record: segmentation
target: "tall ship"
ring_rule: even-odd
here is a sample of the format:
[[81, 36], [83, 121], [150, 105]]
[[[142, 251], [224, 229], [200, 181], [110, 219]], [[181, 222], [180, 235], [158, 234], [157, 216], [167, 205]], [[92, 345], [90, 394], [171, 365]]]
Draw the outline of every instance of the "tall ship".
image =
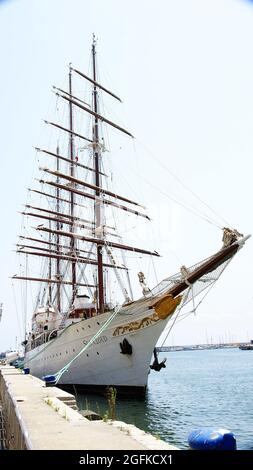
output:
[[[23, 285], [34, 284], [38, 287], [30, 327], [26, 332], [24, 340], [24, 365], [35, 376], [46, 379], [51, 376], [58, 385], [74, 385], [93, 390], [103, 389], [108, 386], [114, 386], [121, 392], [131, 393], [135, 396], [145, 393], [150, 370], [158, 371], [165, 366], [164, 361], [160, 362], [154, 346], [168, 325], [179, 317], [184, 306], [202, 293], [206, 293], [218, 279], [233, 257], [241, 248], [248, 237], [230, 228], [223, 228], [223, 239], [216, 253], [190, 267], [182, 266], [177, 273], [163, 280], [151, 289], [148, 285], [142, 266], [146, 257], [150, 259], [151, 270], [155, 258], [159, 257], [158, 251], [145, 247], [145, 236], [137, 243], [127, 244], [124, 231], [117, 229], [121, 218], [134, 218], [150, 224], [150, 218], [144, 206], [139, 202], [113, 189], [113, 179], [108, 168], [110, 146], [108, 137], [113, 129], [115, 135], [132, 140], [133, 135], [104, 112], [103, 98], [120, 101], [119, 97], [100, 82], [97, 67], [96, 41], [93, 37], [91, 56], [91, 73], [87, 74], [69, 64], [68, 89], [52, 87], [58, 101], [65, 104], [64, 113], [55, 121], [44, 121], [52, 131], [53, 137], [49, 147], [36, 147], [41, 175], [35, 186], [29, 189], [29, 202], [22, 213], [24, 220], [30, 220], [33, 226], [27, 226], [17, 242], [17, 251], [23, 259], [23, 271], [12, 277]], [[130, 270], [128, 262], [134, 266]], [[75, 89], [75, 80], [79, 80]]]

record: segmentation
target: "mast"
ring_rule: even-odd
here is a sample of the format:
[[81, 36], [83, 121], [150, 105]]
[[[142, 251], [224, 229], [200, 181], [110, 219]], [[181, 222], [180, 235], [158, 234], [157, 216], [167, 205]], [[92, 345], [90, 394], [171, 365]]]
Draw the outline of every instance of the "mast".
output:
[[[69, 124], [70, 134], [69, 145], [70, 161], [71, 159], [70, 168], [70, 176], [74, 178], [74, 148], [73, 125], [73, 106], [71, 100], [69, 103]], [[72, 302], [74, 302], [76, 287], [76, 263], [74, 260], [72, 263]], [[72, 218], [72, 222], [70, 231], [74, 233], [74, 199], [75, 197], [73, 191], [70, 194], [70, 214]], [[72, 70], [70, 65], [69, 68], [69, 95], [72, 95]], [[70, 247], [72, 255], [75, 256], [75, 240], [73, 237], [70, 242]]]
[[[93, 151], [95, 174], [95, 182], [96, 188], [95, 192], [97, 199], [95, 202], [95, 228], [101, 227], [101, 205], [99, 200], [101, 192], [100, 189], [101, 185], [100, 180], [100, 158], [99, 143], [98, 114], [98, 101], [97, 96], [96, 73], [96, 44], [95, 37], [93, 34], [92, 54], [93, 76], [94, 85], [93, 88], [93, 107], [94, 113], [93, 138], [94, 144]], [[97, 260], [98, 290], [98, 313], [101, 314], [104, 312], [104, 289], [103, 268], [103, 264], [102, 245], [98, 244], [97, 247]]]
[[[51, 308], [52, 305], [52, 286], [50, 282], [48, 285], [48, 303]], [[48, 278], [51, 279], [52, 277], [52, 261], [53, 260], [49, 259], [48, 272]], [[52, 237], [51, 233], [49, 231], [49, 238], [48, 236], [49, 246], [51, 250], [51, 245]], [[51, 222], [49, 219], [48, 226], [49, 226], [49, 230], [51, 230]]]
[[[56, 258], [56, 278], [58, 281], [56, 289], [56, 295], [57, 309], [59, 313], [61, 310], [61, 285], [60, 280], [61, 282], [60, 263], [60, 258]], [[59, 213], [60, 211], [60, 190], [57, 186], [56, 191], [56, 212]], [[56, 251], [58, 255], [60, 251], [60, 236], [57, 232], [56, 237]], [[56, 158], [56, 166], [58, 172], [60, 163], [59, 158]], [[60, 224], [58, 220], [56, 223], [56, 230], [60, 230]], [[56, 153], [59, 155], [59, 145], [57, 145]], [[59, 182], [59, 178], [57, 178], [57, 182]]]

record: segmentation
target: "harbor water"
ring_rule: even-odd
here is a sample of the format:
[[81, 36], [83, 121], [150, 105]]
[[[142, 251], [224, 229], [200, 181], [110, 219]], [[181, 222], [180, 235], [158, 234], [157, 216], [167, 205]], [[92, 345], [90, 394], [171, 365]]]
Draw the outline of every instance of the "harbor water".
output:
[[[253, 351], [242, 351], [236, 348], [230, 349], [219, 349], [183, 351], [159, 353], [159, 361], [167, 356], [167, 367], [159, 372], [151, 371], [149, 378], [148, 389], [145, 399], [117, 399], [116, 406], [116, 413], [117, 419], [130, 423], [182, 449], [188, 449], [187, 441], [188, 435], [191, 430], [197, 427], [207, 426], [215, 428], [223, 427], [232, 431], [236, 435], [238, 449], [253, 450]], [[105, 397], [89, 394], [77, 396], [79, 407], [85, 409], [89, 408], [104, 416], [109, 408]]]

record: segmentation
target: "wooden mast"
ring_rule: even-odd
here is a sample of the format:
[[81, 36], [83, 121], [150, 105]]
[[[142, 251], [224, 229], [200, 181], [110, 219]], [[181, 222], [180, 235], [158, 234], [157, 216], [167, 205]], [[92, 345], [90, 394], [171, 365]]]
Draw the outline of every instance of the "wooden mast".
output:
[[[59, 280], [61, 281], [54, 279], [42, 278], [28, 277], [15, 275], [10, 278], [14, 279], [28, 281], [26, 280], [37, 282], [42, 282], [46, 283], [57, 284], [72, 285], [72, 281], [63, 280], [65, 281]], [[92, 284], [83, 283], [79, 283], [76, 285], [84, 287], [89, 287], [93, 288], [96, 286]]]
[[[113, 127], [119, 130], [129, 136], [133, 138], [135, 137], [127, 130], [118, 125], [99, 114], [80, 104], [79, 101], [76, 101], [63, 94], [59, 93], [56, 93], [56, 96], [59, 96], [65, 100], [72, 103], [73, 104], [86, 112], [90, 114], [102, 122], [104, 122]], [[67, 131], [67, 129], [65, 129], [55, 123], [51, 123], [46, 121], [44, 121], [45, 123], [50, 124], [57, 127], [62, 129], [63, 130]], [[85, 140], [89, 140], [86, 137]], [[84, 138], [83, 135], [82, 138]]]
[[[58, 159], [68, 163], [72, 163], [70, 159], [59, 154], [52, 152], [48, 150], [39, 148], [40, 147], [35, 147], [35, 150], [39, 152], [44, 153]], [[94, 168], [89, 167], [80, 163], [76, 161], [75, 160], [74, 165], [77, 167], [93, 172], [95, 171]], [[102, 175], [106, 176], [108, 176], [103, 173], [101, 173]]]
[[104, 86], [93, 80], [82, 72], [74, 68], [72, 68], [73, 71], [84, 78], [90, 82], [94, 85], [101, 89], [107, 93], [112, 96], [119, 101], [122, 102], [122, 100], [116, 95], [112, 92], [105, 88]]
[[[78, 240], [80, 240], [88, 242], [92, 244], [96, 244], [98, 246], [105, 246], [120, 249], [120, 250], [131, 251], [138, 253], [154, 256], [158, 257], [160, 256], [158, 252], [156, 251], [150, 252], [152, 251], [142, 249], [142, 248], [130, 246], [123, 244], [114, 242], [110, 240], [105, 240], [102, 238], [89, 237], [85, 235], [85, 236], [77, 234], [73, 234], [72, 232], [68, 232], [61, 230], [60, 232], [59, 230], [59, 235], [69, 238], [75, 238]], [[44, 232], [48, 232], [49, 230], [48, 228], [40, 225], [41, 226], [37, 226], [36, 230]], [[57, 232], [55, 230], [51, 230], [52, 234]]]
[[[100, 161], [99, 140], [98, 117], [97, 118], [98, 112], [97, 87], [96, 82], [96, 46], [95, 37], [93, 34], [92, 54], [93, 76], [94, 85], [93, 88], [93, 105], [94, 115], [93, 136], [94, 146], [93, 151], [95, 174], [95, 183], [96, 187], [95, 193], [97, 198], [97, 202], [95, 199], [95, 226], [96, 228], [100, 227], [102, 223], [101, 216], [101, 205], [99, 200], [101, 193], [100, 189], [101, 185], [100, 178]], [[104, 289], [103, 268], [103, 264], [102, 245], [98, 244], [97, 247], [97, 256], [98, 292], [98, 304], [97, 312], [101, 315], [104, 311]]]
[[[52, 305], [52, 286], [50, 282], [48, 285], [48, 303], [51, 308]], [[48, 271], [48, 278], [51, 279], [52, 277], [52, 262], [51, 258], [49, 258]], [[49, 232], [48, 235], [49, 248], [51, 249], [52, 233]], [[51, 222], [49, 219], [48, 225], [50, 232], [51, 230]]]
[[[64, 127], [56, 123], [51, 122], [46, 120], [44, 120], [45, 124], [47, 124], [60, 129], [66, 132], [82, 139], [91, 143], [93, 143], [91, 139], [89, 139], [86, 137], [78, 133], [77, 133], [70, 129]], [[73, 103], [73, 100], [69, 100], [69, 99], [67, 100], [72, 102], [70, 103]]]
[[[48, 193], [43, 192], [45, 191], [41, 191], [34, 189], [28, 188], [28, 191], [42, 195], [48, 197], [46, 198], [56, 199], [56, 196], [52, 194]], [[69, 204], [71, 204], [70, 203], [69, 199], [65, 199], [61, 197], [59, 197], [59, 201]], [[78, 203], [79, 204], [75, 203], [74, 205], [86, 208], [86, 206], [82, 204]]]
[[[96, 200], [96, 195], [91, 194], [87, 192], [84, 192], [76, 188], [71, 187], [66, 185], [56, 183], [52, 181], [46, 181], [42, 179], [37, 180], [43, 184], [49, 185], [50, 186], [57, 187], [57, 186], [61, 189], [68, 192], [72, 192], [79, 195], [89, 199]], [[106, 205], [110, 205], [117, 208], [133, 214], [137, 216], [141, 216], [150, 221], [151, 220], [149, 216], [145, 214], [118, 203], [108, 199], [104, 198], [100, 200], [100, 204]], [[44, 193], [40, 193], [42, 192], [32, 190], [32, 191], [43, 194], [47, 195], [49, 197], [54, 197]], [[77, 205], [81, 205], [79, 204], [74, 204]], [[102, 193], [101, 189], [100, 190]]]
[[55, 176], [59, 176], [60, 178], [65, 179], [73, 183], [89, 188], [89, 189], [100, 190], [100, 193], [111, 196], [112, 197], [117, 199], [139, 207], [145, 208], [146, 207], [130, 199], [123, 196], [117, 194], [101, 187], [96, 187], [98, 186], [89, 183], [78, 178], [75, 178], [65, 174], [64, 173], [51, 170], [45, 167], [40, 167], [40, 170], [44, 172]]
[[[61, 285], [60, 280], [61, 282], [60, 262], [60, 258], [56, 258], [56, 278], [58, 281], [56, 288], [56, 296], [57, 308], [58, 312], [61, 312]], [[60, 211], [60, 191], [58, 187], [56, 189], [56, 212], [59, 213]], [[56, 249], [58, 255], [60, 252], [60, 236], [57, 232], [56, 237]], [[57, 159], [56, 157], [56, 166], [58, 172], [59, 170], [60, 162], [58, 157]], [[60, 224], [58, 220], [56, 223], [56, 229], [58, 232], [60, 228]], [[59, 155], [59, 145], [57, 145], [56, 154]], [[59, 178], [57, 178], [57, 182], [59, 182]]]
[[[69, 103], [69, 127], [70, 131], [69, 148], [69, 156], [71, 161], [70, 166], [70, 176], [74, 178], [74, 139], [72, 131], [73, 131], [73, 106], [71, 100]], [[74, 260], [72, 263], [72, 302], [74, 302], [76, 287], [76, 263]], [[74, 233], [74, 199], [75, 195], [72, 191], [70, 194], [70, 214], [72, 218], [72, 223], [70, 231]], [[69, 95], [72, 95], [72, 71], [70, 65], [69, 70]], [[73, 256], [75, 256], [75, 241], [73, 237], [70, 242], [70, 248]]]

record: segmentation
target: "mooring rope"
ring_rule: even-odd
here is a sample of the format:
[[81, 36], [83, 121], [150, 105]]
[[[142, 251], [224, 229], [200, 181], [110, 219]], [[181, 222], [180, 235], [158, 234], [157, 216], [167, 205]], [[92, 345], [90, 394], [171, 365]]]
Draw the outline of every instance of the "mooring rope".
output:
[[120, 310], [122, 306], [121, 305], [117, 307], [113, 313], [102, 326], [98, 331], [88, 342], [79, 352], [77, 355], [62, 368], [57, 372], [54, 374], [56, 378], [55, 384], [57, 384], [61, 378], [64, 373], [67, 372], [71, 365], [87, 350], [89, 346], [91, 346], [94, 342], [108, 326], [116, 316]]
[[[44, 353], [45, 350], [54, 343], [56, 339], [60, 337], [59, 336], [55, 336], [57, 337], [51, 338], [53, 339], [45, 343], [41, 343], [46, 345], [45, 346], [42, 351], [41, 350], [36, 353], [30, 358], [27, 359], [27, 363], [29, 364], [29, 362], [33, 360], [38, 356], [43, 353]], [[65, 330], [69, 328], [72, 325], [69, 325], [62, 329], [61, 334], [62, 335]]]

